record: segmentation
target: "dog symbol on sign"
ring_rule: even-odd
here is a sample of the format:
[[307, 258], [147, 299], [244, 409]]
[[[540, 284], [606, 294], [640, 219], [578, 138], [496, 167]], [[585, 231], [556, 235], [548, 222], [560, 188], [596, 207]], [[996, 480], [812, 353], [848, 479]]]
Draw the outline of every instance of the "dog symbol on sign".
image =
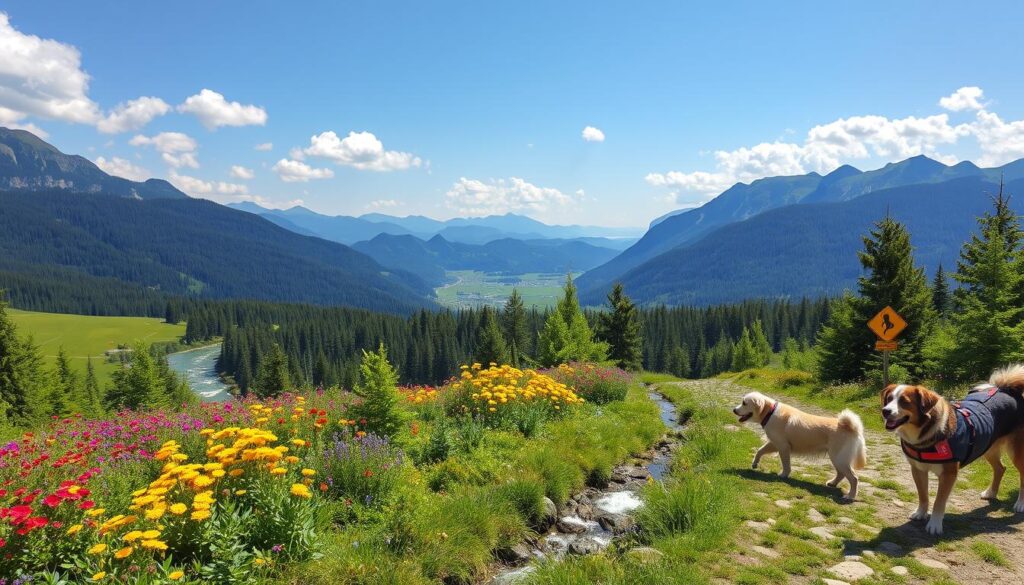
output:
[[895, 323], [892, 323], [891, 318], [889, 313], [884, 313], [882, 317], [883, 325], [883, 334], [887, 334], [891, 329], [895, 327]]

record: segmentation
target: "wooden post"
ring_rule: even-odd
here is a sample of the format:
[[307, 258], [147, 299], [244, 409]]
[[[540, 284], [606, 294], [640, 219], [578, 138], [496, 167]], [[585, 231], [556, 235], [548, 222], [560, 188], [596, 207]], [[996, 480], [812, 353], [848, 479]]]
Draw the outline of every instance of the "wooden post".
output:
[[889, 370], [889, 351], [882, 351], [883, 363], [883, 387], [887, 387], [890, 383]]

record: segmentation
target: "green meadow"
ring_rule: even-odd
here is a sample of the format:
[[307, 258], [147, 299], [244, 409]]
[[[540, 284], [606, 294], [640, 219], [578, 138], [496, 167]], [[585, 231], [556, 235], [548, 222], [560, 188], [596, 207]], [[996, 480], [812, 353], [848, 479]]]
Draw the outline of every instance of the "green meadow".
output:
[[471, 308], [485, 306], [499, 307], [503, 305], [515, 287], [522, 296], [526, 308], [544, 309], [554, 306], [561, 296], [565, 278], [564, 274], [531, 273], [512, 275], [491, 274], [477, 271], [448, 271], [447, 276], [454, 281], [447, 285], [435, 289], [438, 302], [447, 308]]
[[88, 316], [24, 311], [8, 308], [7, 313], [16, 325], [21, 335], [31, 335], [49, 365], [54, 364], [60, 347], [64, 348], [75, 368], [84, 373], [88, 357], [92, 358], [101, 387], [107, 383], [116, 366], [106, 360], [105, 352], [127, 344], [143, 341], [150, 343], [177, 341], [184, 335], [185, 324], [169, 325], [160, 318]]

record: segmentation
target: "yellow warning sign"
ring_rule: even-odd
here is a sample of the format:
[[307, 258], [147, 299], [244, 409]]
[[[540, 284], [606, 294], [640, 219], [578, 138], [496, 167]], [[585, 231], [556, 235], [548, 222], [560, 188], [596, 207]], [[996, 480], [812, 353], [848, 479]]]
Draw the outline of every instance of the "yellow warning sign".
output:
[[882, 341], [892, 341], [908, 326], [907, 322], [891, 307], [887, 306], [866, 324]]

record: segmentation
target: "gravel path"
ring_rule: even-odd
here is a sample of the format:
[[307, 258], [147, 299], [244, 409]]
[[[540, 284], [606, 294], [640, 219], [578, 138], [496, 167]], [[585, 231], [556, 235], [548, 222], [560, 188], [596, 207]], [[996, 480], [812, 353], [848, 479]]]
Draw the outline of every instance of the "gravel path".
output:
[[[1016, 493], [1017, 477], [1009, 472], [1004, 479], [999, 501], [990, 504], [979, 497], [981, 490], [964, 485], [966, 481], [960, 480], [950, 499], [945, 520], [945, 535], [932, 538], [925, 533], [923, 524], [910, 522], [907, 517], [916, 507], [916, 493], [907, 463], [894, 435], [868, 429], [866, 433], [869, 459], [868, 467], [861, 471], [861, 497], [856, 506], [870, 506], [882, 531], [871, 541], [848, 541], [844, 543], [848, 554], [859, 555], [865, 550], [884, 552], [895, 558], [910, 556], [927, 566], [947, 571], [950, 578], [960, 583], [1016, 584], [1024, 583], [1024, 514], [1014, 514], [1011, 507]], [[685, 387], [705, 400], [719, 402], [724, 407], [732, 407], [750, 388], [726, 380], [709, 379], [674, 383]], [[827, 461], [794, 459], [794, 479], [825, 479], [831, 469]], [[979, 542], [990, 543], [1001, 551], [1007, 566], [985, 561], [972, 549]], [[807, 412], [835, 416], [830, 412], [778, 395], [773, 397]], [[774, 471], [779, 469], [778, 456], [767, 456], [761, 466]], [[971, 465], [983, 468], [979, 470], [986, 481], [991, 477], [988, 463], [980, 461]], [[748, 423], [747, 428], [760, 434], [760, 429]], [[934, 477], [931, 482], [933, 498], [936, 482]]]

